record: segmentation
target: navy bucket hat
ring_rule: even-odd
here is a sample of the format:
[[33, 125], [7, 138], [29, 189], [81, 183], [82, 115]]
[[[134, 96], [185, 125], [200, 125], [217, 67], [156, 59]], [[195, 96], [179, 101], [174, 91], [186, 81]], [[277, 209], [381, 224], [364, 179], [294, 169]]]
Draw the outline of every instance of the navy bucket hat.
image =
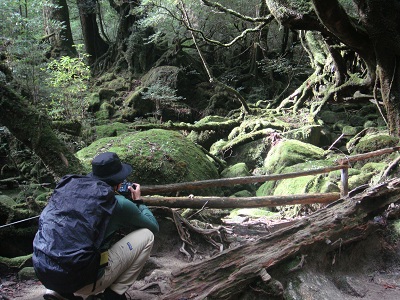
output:
[[121, 162], [117, 154], [112, 152], [107, 152], [97, 155], [92, 161], [92, 172], [87, 175], [101, 180], [111, 185], [116, 185], [124, 181], [131, 173], [133, 169], [131, 165]]

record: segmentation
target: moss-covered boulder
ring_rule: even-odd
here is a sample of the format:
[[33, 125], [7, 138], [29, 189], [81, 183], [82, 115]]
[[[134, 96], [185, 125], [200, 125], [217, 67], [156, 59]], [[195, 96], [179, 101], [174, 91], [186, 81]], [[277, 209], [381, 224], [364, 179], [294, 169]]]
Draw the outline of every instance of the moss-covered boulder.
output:
[[[247, 177], [251, 175], [245, 163], [239, 163], [228, 167], [221, 172], [221, 178], [226, 178]], [[253, 184], [236, 184], [238, 185], [228, 186], [224, 187], [224, 191], [225, 195], [229, 196], [234, 194], [240, 191], [248, 190], [251, 194], [251, 192], [255, 192], [255, 185]]]
[[[134, 170], [128, 180], [146, 185], [153, 185], [213, 179], [219, 177], [217, 168], [207, 155], [194, 144], [182, 135], [176, 132], [158, 129], [154, 129], [143, 132], [127, 133], [116, 137], [99, 139], [87, 147], [77, 152], [77, 157], [81, 160], [85, 167], [88, 173], [91, 167], [90, 162], [98, 153], [109, 151], [117, 153], [122, 161], [126, 162], [132, 165]], [[196, 191], [196, 194], [217, 193], [216, 189], [206, 191]]]
[[[200, 132], [196, 131], [191, 131], [187, 138], [195, 143], [200, 145], [209, 150], [213, 143], [223, 138], [227, 134], [226, 130], [219, 130], [216, 125], [216, 130], [205, 130]], [[196, 125], [204, 125], [212, 123], [214, 124], [228, 121], [230, 119], [224, 117], [216, 116], [208, 116], [196, 122]]]
[[318, 147], [300, 141], [294, 140], [282, 140], [273, 147], [272, 147], [264, 161], [264, 165], [263, 169], [266, 174], [277, 174], [281, 173], [287, 167], [297, 164], [310, 161], [320, 160], [324, 158], [324, 150]]
[[123, 133], [128, 132], [130, 129], [129, 125], [125, 123], [117, 122], [113, 122], [109, 124], [99, 125], [94, 127], [94, 134], [96, 135], [97, 139], [107, 137], [114, 137], [122, 134]]
[[330, 133], [326, 129], [326, 128], [321, 125], [305, 125], [300, 128], [294, 129], [284, 133], [284, 136], [289, 139], [297, 140], [317, 146], [324, 146], [328, 144], [331, 140]]
[[9, 207], [11, 207], [15, 205], [16, 204], [15, 200], [10, 197], [9, 196], [0, 194], [0, 203], [1, 203], [6, 206]]
[[33, 267], [24, 267], [19, 271], [17, 275], [19, 280], [33, 280], [37, 279], [36, 273]]
[[[275, 181], [270, 181], [266, 182], [259, 187], [256, 193], [257, 196], [276, 195], [285, 195], [309, 193], [320, 193], [339, 192], [340, 190], [339, 186], [340, 180], [340, 171], [334, 172], [339, 176], [331, 176], [333, 172], [326, 174], [321, 174], [304, 176]], [[330, 159], [318, 160], [300, 163], [292, 166], [287, 167], [282, 170], [282, 174], [308, 171], [320, 168], [328, 167], [334, 165], [334, 158]]]
[[374, 134], [370, 134], [366, 135], [359, 140], [352, 153], [354, 156], [354, 154], [358, 154], [365, 153], [381, 149], [391, 147], [398, 145], [399, 141], [399, 137], [394, 137], [384, 132], [378, 132]]

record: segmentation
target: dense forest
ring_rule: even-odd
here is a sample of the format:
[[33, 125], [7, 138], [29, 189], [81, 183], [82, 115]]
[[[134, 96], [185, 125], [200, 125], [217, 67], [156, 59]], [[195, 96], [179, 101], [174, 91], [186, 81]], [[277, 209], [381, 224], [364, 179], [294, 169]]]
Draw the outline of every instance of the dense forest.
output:
[[[220, 1], [197, 0], [135, 0], [129, 1], [107, 0], [2, 0], [0, 5], [0, 185], [4, 191], [27, 185], [45, 189], [47, 198], [51, 186], [66, 174], [88, 172], [89, 160], [105, 149], [114, 150], [135, 167], [136, 178], [150, 194], [155, 185], [233, 177], [303, 171], [331, 165], [337, 158], [391, 147], [396, 153], [400, 135], [400, 73], [397, 62], [400, 57], [400, 2], [393, 0], [313, 0], [303, 1], [281, 0]], [[189, 292], [183, 281], [191, 280], [190, 292], [201, 299], [234, 299], [259, 277], [269, 286], [257, 294], [258, 285], [247, 295], [248, 299], [262, 299], [266, 292], [274, 299], [283, 299], [282, 286], [267, 279], [266, 266], [282, 268], [279, 262], [324, 243], [324, 238], [316, 238], [303, 247], [291, 244], [292, 229], [281, 237], [263, 238], [250, 247], [243, 246], [207, 263], [224, 265], [248, 254], [247, 271], [233, 272], [229, 279], [222, 266], [217, 278], [202, 269], [213, 270], [207, 266], [178, 271], [174, 282], [177, 291], [164, 292], [166, 299], [179, 299]], [[344, 233], [343, 244], [364, 239], [370, 228], [363, 223], [400, 199], [392, 194], [399, 184], [395, 181], [366, 194], [367, 207], [363, 211], [341, 204], [335, 208], [350, 220], [351, 226], [328, 226], [323, 213], [312, 218], [320, 224], [321, 231], [315, 231], [305, 222], [295, 228], [320, 236], [324, 232], [336, 237]], [[198, 191], [199, 195], [248, 197], [317, 192], [339, 193], [341, 188], [337, 174], [330, 177], [316, 176], [301, 182], [302, 190], [294, 183], [243, 184], [228, 188], [211, 187]], [[365, 190], [365, 185], [399, 177], [398, 160], [394, 153], [367, 163], [349, 166], [366, 172], [350, 181], [351, 188]], [[23, 190], [24, 204], [18, 203], [12, 208], [1, 202], [0, 225], [35, 216], [47, 203]], [[294, 247], [285, 251], [270, 247], [277, 257], [257, 259], [250, 254], [270, 240]], [[160, 214], [187, 226], [209, 241], [215, 231], [195, 229], [183, 219], [194, 212], [190, 209], [179, 215], [158, 208]], [[309, 203], [293, 211], [277, 210], [281, 216], [300, 217], [323, 206]], [[0, 256], [25, 255], [30, 251], [29, 244], [21, 253], [8, 245]], [[180, 239], [194, 247], [189, 236], [177, 225]], [[287, 162], [272, 155], [294, 154]], [[211, 238], [212, 246], [226, 245], [226, 240], [220, 243]], [[380, 197], [386, 200], [378, 205], [369, 203]], [[372, 139], [367, 146], [359, 141], [368, 136]], [[28, 229], [21, 235], [30, 245]], [[13, 235], [3, 230], [2, 239]], [[169, 192], [166, 196], [180, 196]]]
[[[280, 110], [290, 107], [294, 113], [304, 107], [310, 108], [309, 115], [314, 118], [328, 101], [344, 102], [357, 101], [365, 95], [373, 95], [386, 121], [391, 135], [399, 137], [399, 95], [397, 89], [399, 78], [397, 67], [399, 28], [396, 1], [292, 1], [217, 2], [205, 1], [78, 1], [72, 4], [65, 1], [6, 1], [2, 3], [1, 15], [2, 57], [1, 66], [2, 74], [1, 123], [15, 136], [34, 151], [56, 174], [65, 173], [62, 166], [54, 167], [54, 152], [61, 153], [70, 160], [69, 169], [77, 164], [51, 136], [35, 141], [28, 141], [26, 137], [47, 135], [46, 126], [49, 121], [68, 120], [80, 123], [90, 120], [90, 86], [96, 85], [103, 74], [122, 74], [130, 84], [128, 91], [133, 89], [143, 74], [155, 66], [167, 65], [180, 67], [185, 71], [189, 80], [208, 81], [214, 88], [222, 90], [241, 103], [244, 113], [252, 113], [248, 103], [260, 99], [266, 100], [270, 106]], [[162, 106], [168, 106], [179, 101], [179, 97], [185, 97], [186, 105], [175, 108], [192, 121], [207, 113], [195, 106], [198, 99], [186, 96], [191, 91], [178, 91], [183, 95], [175, 95], [176, 86], [168, 100], [163, 101]], [[156, 97], [167, 87], [160, 84], [147, 87], [147, 98], [156, 103], [155, 114], [161, 107]], [[29, 117], [36, 113], [45, 116], [38, 126], [33, 126]], [[50, 145], [40, 145], [51, 139]], [[36, 132], [43, 127], [43, 133]]]

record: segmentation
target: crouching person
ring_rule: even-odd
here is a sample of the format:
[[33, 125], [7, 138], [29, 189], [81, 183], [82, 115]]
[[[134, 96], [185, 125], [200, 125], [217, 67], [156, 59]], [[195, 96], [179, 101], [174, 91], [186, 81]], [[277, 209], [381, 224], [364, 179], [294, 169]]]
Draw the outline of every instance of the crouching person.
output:
[[[39, 221], [39, 228], [33, 242], [33, 264], [38, 278], [47, 289], [44, 298], [48, 300], [77, 299], [91, 295], [102, 295], [102, 299], [126, 299], [125, 293], [137, 278], [149, 256], [154, 242], [154, 234], [158, 232], [159, 226], [154, 216], [141, 199], [140, 185], [135, 183], [128, 187], [131, 200], [117, 193], [124, 180], [132, 173], [132, 167], [128, 164], [122, 163], [116, 153], [106, 152], [99, 155], [92, 160], [92, 172], [86, 176], [74, 175], [65, 175], [57, 185], [46, 207], [41, 214]], [[132, 231], [114, 244], [110, 244], [114, 234], [120, 229], [132, 229]]]

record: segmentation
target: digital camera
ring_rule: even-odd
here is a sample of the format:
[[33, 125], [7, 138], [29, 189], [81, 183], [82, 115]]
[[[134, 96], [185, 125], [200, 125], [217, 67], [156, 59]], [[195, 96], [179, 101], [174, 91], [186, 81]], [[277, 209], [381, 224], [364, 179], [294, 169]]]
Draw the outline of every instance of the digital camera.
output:
[[134, 188], [132, 189], [136, 189], [136, 185], [130, 182], [123, 182], [117, 192], [122, 195], [129, 199], [131, 199], [131, 193], [128, 187], [131, 186]]

